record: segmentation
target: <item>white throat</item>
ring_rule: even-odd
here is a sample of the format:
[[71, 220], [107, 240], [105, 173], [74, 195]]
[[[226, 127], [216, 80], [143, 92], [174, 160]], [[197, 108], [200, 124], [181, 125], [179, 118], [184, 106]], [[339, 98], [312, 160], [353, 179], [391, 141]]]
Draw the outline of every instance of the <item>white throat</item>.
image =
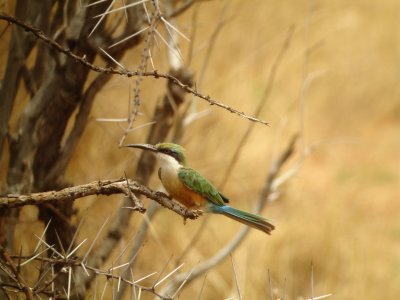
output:
[[181, 188], [181, 183], [179, 179], [179, 169], [182, 167], [179, 162], [172, 157], [168, 155], [161, 153], [157, 153], [157, 157], [160, 163], [160, 167], [158, 175], [165, 189], [170, 195], [174, 195], [174, 192]]
[[164, 169], [168, 169], [177, 171], [178, 169], [182, 167], [182, 165], [174, 158], [169, 155], [162, 153], [157, 153], [156, 155], [160, 163], [160, 167], [164, 170]]

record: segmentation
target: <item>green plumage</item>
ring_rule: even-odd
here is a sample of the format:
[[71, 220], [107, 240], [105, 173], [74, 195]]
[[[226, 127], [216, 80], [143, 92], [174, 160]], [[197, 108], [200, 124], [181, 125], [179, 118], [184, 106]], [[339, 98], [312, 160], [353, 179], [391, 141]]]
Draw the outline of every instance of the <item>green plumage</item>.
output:
[[[144, 144], [131, 144], [125, 146], [151, 151], [162, 155], [159, 156], [162, 166], [160, 167], [158, 175], [165, 188], [175, 199], [188, 207], [205, 206], [208, 212], [217, 214], [221, 214], [244, 224], [260, 230], [268, 234], [275, 228], [267, 219], [260, 216], [233, 208], [224, 204], [230, 201], [220, 192], [204, 177], [201, 174], [187, 166], [184, 148], [179, 145], [171, 143], [160, 143], [156, 145]], [[207, 204], [203, 203], [205, 199]]]
[[180, 168], [178, 173], [179, 179], [183, 182], [186, 187], [195, 192], [202, 195], [204, 197], [211, 203], [215, 205], [221, 206], [225, 204], [228, 200], [226, 197], [222, 196], [214, 186], [205, 178], [201, 174], [194, 170], [190, 168]]
[[186, 158], [185, 151], [183, 147], [177, 144], [169, 143], [159, 143], [155, 145], [155, 147], [158, 152], [166, 154], [171, 156], [175, 158], [178, 162], [184, 166], [186, 165]]
[[261, 230], [268, 234], [270, 234], [274, 227], [269, 221], [269, 220], [254, 214], [239, 210], [224, 204], [229, 201], [226, 197], [219, 193], [217, 189], [205, 178], [199, 172], [187, 167], [181, 167], [178, 172], [178, 177], [185, 186], [191, 190], [201, 195], [209, 201], [207, 207], [209, 212], [213, 213], [222, 214], [230, 218], [252, 227]]

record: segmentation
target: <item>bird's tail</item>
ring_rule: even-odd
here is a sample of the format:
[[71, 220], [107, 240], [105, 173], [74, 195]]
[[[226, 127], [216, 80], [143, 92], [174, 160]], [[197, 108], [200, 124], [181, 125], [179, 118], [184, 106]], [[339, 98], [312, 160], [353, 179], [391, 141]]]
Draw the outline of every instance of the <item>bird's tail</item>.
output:
[[226, 205], [220, 206], [213, 205], [210, 209], [210, 212], [224, 215], [241, 223], [257, 229], [262, 231], [268, 234], [271, 234], [271, 231], [275, 229], [275, 226], [269, 222], [269, 220], [260, 216], [250, 213], [236, 209]]

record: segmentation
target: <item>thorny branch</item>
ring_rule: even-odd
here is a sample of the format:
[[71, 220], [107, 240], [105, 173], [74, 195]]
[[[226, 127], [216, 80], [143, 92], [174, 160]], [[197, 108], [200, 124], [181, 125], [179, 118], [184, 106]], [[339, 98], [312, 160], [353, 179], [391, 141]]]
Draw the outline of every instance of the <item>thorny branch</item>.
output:
[[[132, 180], [122, 178], [120, 179], [95, 181], [87, 184], [70, 187], [57, 191], [53, 191], [34, 193], [26, 195], [16, 195], [10, 194], [0, 196], [0, 208], [14, 208], [26, 205], [39, 205], [47, 203], [51, 203], [51, 201], [69, 201], [93, 195], [105, 195], [124, 194], [128, 197], [132, 196], [132, 194], [141, 194], [157, 202], [161, 205], [173, 211], [186, 219], [195, 219], [202, 215], [202, 211], [198, 210], [190, 210], [178, 203], [173, 201], [165, 194], [161, 192], [151, 190], [151, 189]], [[138, 206], [138, 199], [133, 199], [136, 206], [132, 209], [142, 212], [145, 212], [145, 208], [140, 203]]]
[[[0, 209], [5, 206], [9, 208], [12, 207], [19, 207], [24, 205], [45, 203], [45, 205], [53, 206], [52, 200], [72, 200], [91, 195], [101, 195], [124, 194], [128, 201], [133, 199], [132, 210], [145, 211], [140, 201], [136, 198], [132, 199], [135, 193], [144, 195], [152, 199], [186, 218], [194, 219], [201, 215], [202, 211], [191, 211], [172, 201], [165, 195], [161, 193], [153, 191], [130, 180], [122, 179], [117, 180], [103, 181], [98, 181], [83, 185], [69, 188], [57, 191], [24, 195], [12, 195], [0, 196]], [[207, 96], [198, 93], [196, 88], [193, 88], [173, 73], [167, 74], [161, 74], [156, 71], [150, 72], [144, 72], [138, 71], [134, 72], [127, 70], [123, 67], [116, 69], [109, 67], [103, 68], [90, 63], [85, 55], [81, 56], [75, 54], [74, 52], [58, 43], [40, 30], [13, 17], [0, 13], [0, 18], [16, 25], [22, 28], [26, 31], [32, 33], [31, 37], [36, 37], [41, 40], [52, 48], [72, 58], [77, 62], [87, 68], [99, 73], [99, 76], [114, 74], [130, 77], [146, 76], [156, 78], [161, 77], [167, 79], [171, 86], [176, 86], [176, 89], [192, 94], [207, 101], [211, 105], [215, 105], [252, 121], [268, 125], [267, 122], [260, 120], [255, 117], [251, 117], [224, 104], [216, 101]], [[161, 294], [156, 293], [153, 286], [148, 288], [137, 285], [132, 285], [133, 278], [130, 283], [127, 279], [119, 278], [111, 273], [97, 269], [98, 265], [90, 263], [90, 268], [86, 262], [83, 262], [82, 267], [87, 273], [86, 268], [93, 271], [97, 275], [103, 275], [110, 279], [117, 279], [140, 290], [147, 290], [162, 298]], [[78, 267], [79, 261], [72, 257], [67, 263], [74, 262], [75, 264], [66, 264], [66, 260], [51, 257], [47, 262], [53, 265], [58, 264], [64, 264], [70, 278], [76, 276], [72, 271], [72, 267]], [[190, 278], [192, 281], [192, 274], [190, 273], [175, 292], [173, 298], [177, 294], [181, 287]], [[56, 275], [50, 280], [48, 280], [42, 291], [44, 291], [56, 278], [57, 274], [62, 274], [56, 271]], [[187, 0], [184, 4], [190, 5], [196, 1]], [[41, 260], [42, 264], [46, 258], [42, 257], [38, 257], [34, 260]], [[19, 268], [19, 262], [14, 264]], [[21, 255], [15, 258], [22, 259]], [[68, 283], [68, 296], [70, 287]], [[111, 235], [115, 235], [112, 230]], [[46, 27], [39, 26], [41, 29]], [[50, 297], [54, 294], [48, 294]]]
[[[178, 268], [164, 277], [156, 279], [152, 285], [144, 285], [140, 283], [150, 277], [158, 273], [157, 271], [144, 276], [135, 280], [130, 280], [122, 276], [115, 275], [114, 270], [125, 266], [125, 264], [104, 270], [96, 268], [90, 265], [83, 259], [68, 255], [64, 257], [57, 255], [50, 257], [44, 257], [37, 255], [22, 256], [20, 255], [9, 255], [4, 248], [0, 247], [0, 253], [2, 256], [4, 252], [7, 256], [6, 264], [11, 264], [16, 270], [17, 266], [14, 260], [18, 260], [18, 265], [21, 266], [34, 261], [38, 261], [42, 264], [46, 264], [50, 269], [50, 266], [58, 265], [62, 266], [61, 272], [67, 272], [67, 270], [74, 268], [81, 268], [81, 270], [87, 274], [92, 273], [100, 276], [104, 276], [109, 280], [113, 280], [117, 281], [119, 285], [123, 284], [134, 287], [139, 290], [149, 292], [162, 299], [172, 299], [175, 297], [163, 297], [156, 289], [156, 287], [174, 273]], [[38, 296], [40, 293], [48, 296], [56, 296], [56, 299], [68, 299], [68, 296], [64, 298], [60, 291], [50, 291], [48, 288], [54, 280], [57, 275], [56, 273], [52, 278], [32, 288], [25, 286], [20, 287], [21, 282], [17, 282], [18, 286], [10, 285], [6, 285], [25, 292], [25, 288], [29, 292], [29, 296], [25, 293], [27, 299], [34, 299], [34, 296]], [[52, 250], [51, 245], [48, 249]], [[19, 280], [23, 281], [19, 276]]]
[[269, 126], [269, 123], [263, 120], [250, 116], [227, 105], [211, 98], [210, 96], [199, 93], [196, 89], [185, 84], [175, 77], [169, 74], [159, 73], [157, 70], [144, 72], [138, 71], [130, 71], [126, 69], [116, 69], [112, 67], [108, 67], [104, 68], [91, 63], [86, 59], [85, 55], [81, 56], [74, 53], [68, 48], [64, 47], [46, 35], [39, 29], [25, 23], [9, 15], [0, 12], [0, 19], [7, 21], [21, 27], [26, 31], [33, 33], [38, 38], [65, 55], [69, 56], [90, 69], [96, 72], [107, 74], [114, 74], [128, 77], [141, 76], [167, 79], [188, 93], [190, 93], [206, 101], [211, 105], [217, 106], [237, 115], [247, 119], [253, 122], [260, 123]]
[[48, 296], [52, 296], [56, 299], [69, 299], [68, 294], [71, 290], [68, 290], [67, 297], [63, 296], [60, 291], [49, 289], [52, 283], [58, 275], [57, 273], [52, 275], [42, 282], [38, 281], [33, 287], [28, 287], [17, 270], [23, 266], [36, 261], [46, 266], [47, 271], [43, 273], [44, 275], [51, 270], [52, 266], [57, 265], [61, 266], [59, 272], [69, 272], [73, 268], [79, 268], [87, 274], [92, 273], [98, 276], [104, 276], [109, 280], [114, 280], [118, 282], [118, 286], [122, 284], [134, 287], [139, 290], [149, 292], [162, 299], [172, 299], [175, 297], [164, 297], [155, 289], [159, 284], [167, 279], [180, 268], [178, 268], [163, 277], [159, 276], [152, 285], [144, 285], [140, 283], [158, 272], [154, 272], [149, 274], [135, 280], [130, 280], [122, 276], [114, 275], [115, 270], [126, 266], [128, 264], [124, 264], [107, 269], [101, 269], [91, 266], [86, 260], [72, 255], [75, 250], [63, 255], [54, 251], [53, 247], [49, 245], [45, 245], [47, 249], [45, 250], [53, 251], [55, 255], [48, 257], [44, 257], [40, 255], [43, 251], [29, 255], [11, 255], [0, 245], [0, 268], [5, 272], [11, 273], [15, 274], [13, 278], [16, 284], [0, 283], [0, 287], [8, 287], [21, 292], [25, 293], [26, 299], [36, 299], [33, 297], [42, 294]]
[[9, 275], [9, 278], [11, 278], [15, 281], [17, 285], [17, 289], [22, 290], [26, 297], [26, 299], [33, 299], [32, 289], [28, 287], [25, 281], [21, 276], [16, 265], [12, 259], [11, 258], [8, 252], [0, 245], [0, 268], [1, 270]]

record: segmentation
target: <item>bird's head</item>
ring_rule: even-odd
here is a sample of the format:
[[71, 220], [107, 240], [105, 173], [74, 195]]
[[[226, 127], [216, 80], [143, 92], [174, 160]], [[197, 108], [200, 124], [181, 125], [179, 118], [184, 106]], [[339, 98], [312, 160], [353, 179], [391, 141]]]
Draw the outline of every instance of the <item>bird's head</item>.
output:
[[171, 143], [159, 143], [155, 145], [147, 144], [129, 144], [124, 146], [127, 147], [137, 148], [150, 151], [160, 155], [161, 157], [165, 155], [171, 157], [176, 160], [179, 164], [184, 165], [186, 165], [186, 162], [185, 149], [181, 146], [177, 144]]

